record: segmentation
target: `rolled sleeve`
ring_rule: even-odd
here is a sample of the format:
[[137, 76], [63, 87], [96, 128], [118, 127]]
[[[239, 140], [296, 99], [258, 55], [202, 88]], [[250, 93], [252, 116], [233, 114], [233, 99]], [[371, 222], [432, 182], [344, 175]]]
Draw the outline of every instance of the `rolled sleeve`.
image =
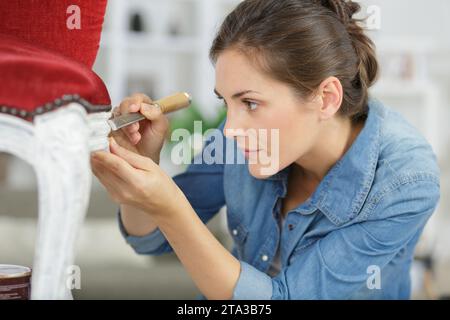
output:
[[239, 278], [234, 290], [233, 295], [233, 300], [270, 300], [272, 297], [272, 279], [266, 274], [258, 270], [252, 266], [246, 263], [241, 261], [241, 269]]
[[[210, 164], [202, 157], [206, 154], [203, 152], [199, 153], [185, 172], [175, 176], [173, 180], [184, 194], [195, 211], [204, 224], [208, 223], [220, 210], [225, 204], [225, 198], [223, 186], [223, 179], [224, 165], [222, 162]], [[157, 255], [172, 252], [172, 248], [161, 231], [158, 229], [147, 235], [140, 237], [130, 236], [124, 228], [119, 209], [118, 222], [120, 231], [127, 243], [131, 245], [136, 252], [140, 254]], [[224, 121], [219, 127], [219, 136], [211, 136], [205, 146], [205, 148], [214, 141], [223, 137], [223, 133]], [[222, 159], [221, 154], [225, 154], [225, 149], [219, 150], [218, 159]], [[222, 147], [225, 148], [226, 144], [225, 142]]]
[[141, 237], [129, 235], [125, 229], [122, 220], [121, 215], [119, 209], [118, 215], [118, 219], [119, 229], [122, 235], [126, 241], [137, 253], [142, 254], [152, 254], [156, 255], [164, 253], [171, 250], [165, 237], [159, 229], [157, 229], [147, 235]]

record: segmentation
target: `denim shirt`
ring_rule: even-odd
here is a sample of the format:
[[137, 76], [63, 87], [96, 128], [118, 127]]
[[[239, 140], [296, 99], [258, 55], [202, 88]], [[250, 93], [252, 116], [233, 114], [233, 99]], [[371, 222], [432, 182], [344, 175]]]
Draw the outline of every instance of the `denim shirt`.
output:
[[[278, 226], [281, 199], [286, 195], [289, 167], [264, 180], [251, 176], [246, 165], [230, 164], [191, 164], [186, 173], [173, 177], [203, 222], [208, 222], [225, 204], [229, 230], [234, 240], [233, 254], [240, 262], [240, 275], [233, 293], [233, 299], [410, 299], [410, 269], [416, 244], [425, 225], [437, 205], [440, 194], [439, 170], [436, 158], [430, 146], [420, 134], [397, 113], [387, 108], [375, 100], [370, 100], [368, 115], [363, 129], [349, 150], [331, 169], [308, 200], [289, 212], [282, 228]], [[139, 254], [158, 255], [172, 250], [159, 229], [144, 237], [135, 237], [127, 234], [121, 222], [119, 213], [119, 226], [126, 240]], [[274, 277], [270, 277], [267, 273], [279, 246], [282, 270]]]

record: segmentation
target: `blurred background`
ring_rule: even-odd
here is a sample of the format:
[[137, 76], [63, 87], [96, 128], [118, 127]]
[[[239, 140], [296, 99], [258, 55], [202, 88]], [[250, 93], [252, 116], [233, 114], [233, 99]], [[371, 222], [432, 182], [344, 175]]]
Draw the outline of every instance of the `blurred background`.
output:
[[[369, 16], [368, 33], [376, 43], [381, 67], [381, 78], [372, 90], [372, 95], [400, 112], [422, 131], [432, 145], [438, 157], [442, 173], [442, 192], [440, 205], [428, 224], [418, 248], [412, 270], [413, 299], [444, 299], [450, 295], [450, 214], [450, 125], [450, 32], [450, 2], [446, 0], [363, 0], [361, 16]], [[172, 129], [182, 127], [192, 129], [192, 120], [202, 120], [204, 131], [219, 124], [224, 115], [224, 110], [214, 94], [214, 70], [208, 58], [208, 51], [215, 33], [223, 19], [240, 1], [232, 0], [109, 0], [100, 50], [94, 69], [106, 82], [114, 104], [118, 104], [122, 98], [135, 92], [143, 92], [155, 99], [180, 91], [190, 92], [194, 99], [192, 108], [171, 116]], [[113, 203], [94, 176], [88, 215], [78, 242], [76, 263], [81, 269], [81, 290], [73, 290], [77, 299], [194, 299], [199, 293], [175, 256], [152, 257], [138, 256], [124, 241], [117, 228], [117, 206]], [[30, 166], [14, 156], [0, 153], [0, 263], [32, 265], [37, 216], [37, 188], [35, 174]], [[230, 247], [232, 243], [226, 228], [225, 208], [210, 222], [209, 227], [225, 246]], [[168, 143], [163, 151], [161, 165], [171, 176], [181, 172], [186, 168], [173, 165], [169, 159], [172, 143]], [[192, 139], [202, 139], [194, 134]]]

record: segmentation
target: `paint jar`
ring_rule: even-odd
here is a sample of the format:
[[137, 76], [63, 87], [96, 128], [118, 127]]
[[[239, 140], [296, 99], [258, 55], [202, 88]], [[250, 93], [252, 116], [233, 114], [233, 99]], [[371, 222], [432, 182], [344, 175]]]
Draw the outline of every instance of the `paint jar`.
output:
[[27, 267], [14, 265], [6, 265], [0, 264], [0, 300], [29, 300], [31, 291], [31, 269]]

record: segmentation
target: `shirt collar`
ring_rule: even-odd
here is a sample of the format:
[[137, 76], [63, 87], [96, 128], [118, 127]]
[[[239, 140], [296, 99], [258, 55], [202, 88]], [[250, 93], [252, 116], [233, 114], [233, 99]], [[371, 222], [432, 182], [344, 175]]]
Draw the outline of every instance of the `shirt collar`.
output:
[[[337, 162], [323, 179], [310, 199], [298, 207], [294, 210], [302, 214], [310, 214], [314, 212], [318, 209], [332, 222], [336, 225], [342, 225], [356, 217], [360, 211], [366, 199], [372, 185], [378, 161], [380, 146], [380, 136], [381, 116], [382, 104], [372, 99], [369, 103], [369, 112], [364, 127], [350, 148], [342, 158]], [[286, 190], [289, 167], [272, 176], [270, 180], [281, 180]]]

